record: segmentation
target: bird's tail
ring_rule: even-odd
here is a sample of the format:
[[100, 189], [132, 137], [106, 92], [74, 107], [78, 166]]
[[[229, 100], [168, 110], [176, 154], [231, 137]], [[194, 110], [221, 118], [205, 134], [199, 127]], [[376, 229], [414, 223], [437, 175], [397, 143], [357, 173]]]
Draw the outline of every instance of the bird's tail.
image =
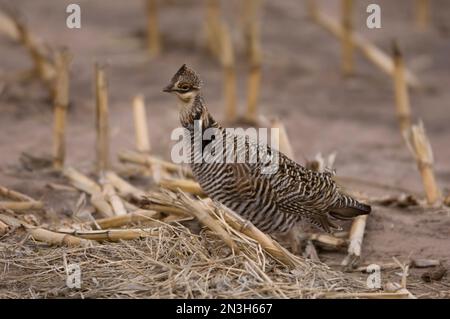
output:
[[361, 203], [351, 197], [347, 195], [342, 195], [336, 206], [331, 209], [329, 214], [333, 217], [339, 219], [350, 219], [360, 215], [368, 215], [371, 211], [371, 206]]

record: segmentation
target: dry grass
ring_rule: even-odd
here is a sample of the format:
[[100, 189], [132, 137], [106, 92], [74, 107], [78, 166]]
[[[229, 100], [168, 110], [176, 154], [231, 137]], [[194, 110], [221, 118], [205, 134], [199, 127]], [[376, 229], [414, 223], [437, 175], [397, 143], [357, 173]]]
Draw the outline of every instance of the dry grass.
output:
[[[134, 240], [100, 244], [84, 248], [53, 247], [28, 240], [23, 235], [7, 237], [0, 244], [0, 266], [2, 270], [0, 277], [0, 298], [43, 298], [66, 297], [101, 298], [283, 298], [314, 298], [328, 292], [354, 292], [362, 289], [362, 284], [346, 278], [343, 273], [333, 271], [323, 264], [316, 264], [305, 260], [302, 265], [292, 270], [277, 262], [265, 253], [257, 243], [246, 236], [229, 233], [233, 240], [245, 249], [245, 254], [233, 255], [228, 247], [216, 236], [205, 230], [196, 235], [187, 228], [179, 224], [173, 225], [162, 223], [156, 236]], [[65, 259], [67, 264], [78, 263], [81, 268], [82, 283], [80, 289], [69, 289], [66, 285]]]

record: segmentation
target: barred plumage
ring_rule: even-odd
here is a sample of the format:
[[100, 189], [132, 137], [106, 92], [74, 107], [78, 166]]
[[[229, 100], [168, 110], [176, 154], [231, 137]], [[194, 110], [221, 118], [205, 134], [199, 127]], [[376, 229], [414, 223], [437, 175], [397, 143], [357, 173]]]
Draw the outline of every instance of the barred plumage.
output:
[[[193, 70], [183, 64], [164, 91], [175, 93], [183, 104], [180, 113], [180, 121], [185, 128], [191, 151], [190, 156], [193, 175], [207, 195], [243, 216], [263, 231], [274, 233], [286, 233], [299, 221], [303, 219], [327, 231], [340, 227], [329, 218], [346, 219], [370, 212], [371, 208], [340, 192], [330, 172], [315, 172], [304, 167], [291, 160], [283, 154], [265, 145], [260, 145], [246, 137], [230, 134], [217, 123], [208, 111], [200, 92], [201, 81]], [[217, 136], [209, 141], [202, 140], [197, 150], [195, 146], [194, 132], [199, 129], [201, 134], [210, 128], [218, 130]], [[262, 174], [269, 162], [266, 160], [278, 158], [277, 171], [273, 174]], [[236, 159], [244, 154], [246, 155], [246, 162], [237, 162]], [[217, 162], [218, 158], [235, 160], [231, 162]]]

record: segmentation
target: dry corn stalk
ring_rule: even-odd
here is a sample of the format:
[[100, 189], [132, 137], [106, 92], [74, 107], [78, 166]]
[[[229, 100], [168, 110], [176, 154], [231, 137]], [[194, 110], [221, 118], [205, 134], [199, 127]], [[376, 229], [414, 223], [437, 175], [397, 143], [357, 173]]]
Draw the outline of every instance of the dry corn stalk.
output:
[[138, 210], [128, 214], [120, 216], [115, 216], [107, 218], [98, 219], [94, 222], [90, 222], [89, 225], [94, 226], [95, 224], [99, 226], [103, 229], [113, 228], [120, 227], [124, 225], [155, 219], [161, 219], [161, 213], [154, 211], [142, 210]]
[[149, 228], [145, 229], [119, 229], [97, 230], [84, 231], [74, 230], [67, 230], [61, 229], [56, 232], [62, 235], [74, 237], [78, 239], [84, 240], [107, 241], [129, 240], [133, 240], [148, 237], [153, 237], [158, 236], [159, 232], [159, 228]]
[[28, 210], [39, 210], [43, 208], [43, 203], [39, 201], [15, 202], [17, 201], [0, 201], [0, 209], [9, 209], [15, 212], [20, 212]]
[[0, 11], [0, 32], [4, 34], [10, 38], [15, 41], [19, 41], [20, 37], [19, 31], [13, 19], [7, 14], [2, 11]]
[[226, 24], [222, 23], [220, 26], [221, 37], [220, 38], [221, 44], [220, 48], [221, 52], [220, 56], [224, 74], [224, 92], [226, 107], [226, 118], [229, 122], [235, 120], [236, 116], [236, 75], [235, 64], [234, 51], [231, 37], [230, 32]]
[[306, 8], [309, 16], [314, 20], [318, 19], [317, 18], [318, 13], [318, 9], [317, 5], [316, 0], [306, 0]]
[[147, 196], [150, 194], [146, 193], [146, 196], [139, 197], [131, 196], [130, 199], [133, 203], [125, 202], [125, 206], [130, 210], [134, 210], [143, 209], [149, 211], [155, 211], [167, 214], [170, 216], [173, 215], [183, 217], [191, 216], [190, 214], [186, 214], [184, 210], [174, 206], [157, 204], [147, 198]]
[[360, 272], [367, 273], [368, 271], [370, 272], [372, 271], [367, 269], [369, 269], [369, 265], [374, 264], [375, 264], [380, 267], [380, 270], [391, 270], [400, 268], [398, 264], [394, 262], [386, 263], [375, 262], [367, 265], [361, 266], [359, 266], [353, 269], [349, 269], [349, 271], [354, 272]]
[[[352, 32], [352, 42], [355, 48], [359, 49], [365, 57], [384, 72], [393, 77], [394, 71], [394, 63], [392, 58], [377, 47], [355, 32]], [[341, 40], [344, 36], [344, 31], [342, 26], [327, 15], [317, 10], [314, 16], [315, 21]], [[420, 87], [420, 83], [417, 77], [408, 69], [405, 69], [405, 75], [408, 85], [414, 87]]]
[[98, 172], [102, 172], [109, 167], [109, 126], [108, 122], [109, 120], [107, 82], [104, 68], [97, 63], [95, 66], [96, 100], [96, 119], [97, 141], [96, 148], [97, 146], [97, 166]]
[[109, 171], [105, 173], [105, 178], [118, 190], [120, 195], [128, 198], [128, 197], [132, 196], [136, 197], [140, 197], [145, 195], [145, 192], [137, 188], [126, 181], [120, 177], [115, 173], [111, 171]]
[[127, 151], [119, 153], [119, 160], [123, 162], [127, 162], [142, 165], [151, 168], [156, 165], [159, 165], [163, 169], [171, 173], [181, 173], [188, 177], [192, 177], [192, 173], [188, 170], [180, 165], [176, 164], [156, 158], [147, 154], [143, 154], [135, 152]]
[[229, 234], [217, 220], [212, 217], [205, 206], [200, 202], [190, 198], [183, 193], [174, 194], [176, 193], [162, 192], [164, 193], [153, 193], [147, 196], [147, 200], [152, 204], [174, 207], [181, 210], [186, 214], [190, 215], [198, 219], [201, 223], [207, 227], [215, 234], [223, 240], [235, 253], [239, 252], [238, 247]]
[[69, 179], [73, 186], [91, 195], [91, 204], [95, 207], [97, 211], [105, 217], [110, 217], [114, 215], [113, 209], [112, 208], [102, 193], [102, 190], [100, 186], [92, 180], [75, 169], [71, 167], [66, 167], [63, 172], [63, 175]]
[[31, 202], [35, 201], [35, 200], [27, 195], [21, 193], [7, 188], [2, 186], [0, 186], [0, 195], [1, 195], [10, 199], [18, 201], [25, 201], [23, 202], [31, 201]]
[[63, 174], [65, 177], [69, 179], [73, 186], [89, 194], [101, 193], [101, 189], [99, 185], [95, 182], [72, 167], [68, 167], [64, 169]]
[[158, 21], [158, 11], [157, 0], [147, 0], [147, 45], [148, 51], [151, 57], [154, 57], [160, 53], [161, 49], [161, 42]]
[[181, 190], [187, 193], [188, 193], [199, 196], [206, 196], [205, 194], [198, 183], [192, 180], [182, 179], [161, 179], [160, 182], [160, 186], [162, 187], [177, 192], [175, 191]]
[[122, 216], [127, 214], [127, 211], [121, 199], [117, 194], [112, 184], [108, 182], [105, 182], [103, 186], [103, 192], [107, 201], [109, 202], [113, 210], [115, 216]]
[[221, 45], [221, 36], [222, 36], [220, 28], [220, 20], [221, 22], [220, 13], [220, 6], [218, 0], [206, 0], [206, 25], [205, 23], [208, 47], [212, 55], [220, 59]]
[[83, 246], [83, 247], [87, 246], [91, 243], [84, 239], [74, 237], [74, 236], [56, 233], [39, 227], [33, 228], [27, 228], [28, 233], [32, 236], [35, 240], [45, 242], [51, 245], [57, 245], [72, 246], [70, 247], [77, 246]]
[[354, 63], [353, 59], [354, 47], [352, 40], [352, 33], [353, 29], [352, 20], [352, 14], [353, 0], [341, 0], [342, 4], [342, 21], [343, 35], [341, 39], [342, 51], [342, 68], [345, 75], [351, 75], [354, 70]]
[[[9, 16], [10, 22], [14, 23], [14, 28], [17, 32], [18, 37], [17, 40], [26, 48], [30, 55], [32, 59], [34, 65], [35, 71], [39, 77], [44, 83], [48, 88], [53, 96], [53, 87], [52, 82], [54, 78], [55, 74], [55, 68], [48, 58], [46, 53], [42, 47], [34, 36], [29, 30], [26, 25], [22, 22], [18, 15], [13, 14]], [[12, 29], [10, 29], [9, 33], [14, 36], [16, 32], [11, 33]]]
[[9, 230], [10, 227], [6, 224], [4, 222], [0, 221], [0, 236], [2, 236], [6, 234]]
[[221, 205], [220, 209], [223, 215], [222, 215], [227, 224], [228, 224], [234, 229], [242, 233], [258, 242], [265, 251], [275, 259], [284, 264], [288, 266], [295, 267], [302, 263], [299, 258], [292, 254], [283, 247], [269, 236], [261, 231], [255, 226], [250, 222], [244, 219], [236, 213]]
[[295, 267], [301, 263], [300, 259], [290, 253], [270, 237], [259, 230], [252, 224], [222, 205], [217, 206], [209, 199], [202, 201], [194, 199], [181, 192], [177, 194], [170, 192], [164, 192], [160, 193], [152, 193], [147, 198], [148, 203], [164, 206], [174, 206], [184, 211], [185, 213], [193, 216], [224, 240], [227, 245], [236, 251], [236, 243], [234, 243], [224, 227], [230, 227], [236, 231], [245, 235], [258, 242], [264, 250], [268, 252], [273, 258], [286, 265]]
[[53, 167], [58, 170], [62, 169], [64, 164], [66, 148], [65, 147], [65, 143], [66, 115], [69, 103], [69, 70], [70, 56], [67, 50], [63, 50], [58, 52], [57, 52], [55, 60], [56, 72], [54, 87], [54, 118], [53, 163]]
[[0, 214], [0, 220], [9, 226], [14, 228], [23, 227], [35, 240], [44, 242], [53, 245], [77, 246], [81, 246], [86, 247], [91, 243], [90, 241], [65, 234], [62, 234], [51, 231], [39, 227], [35, 227], [27, 223], [13, 217], [2, 214]]
[[327, 248], [339, 249], [348, 245], [348, 241], [346, 239], [340, 238], [327, 234], [323, 233], [314, 233], [309, 235], [308, 234], [308, 238], [319, 245], [324, 247]]
[[418, 168], [422, 177], [428, 204], [433, 205], [441, 198], [441, 193], [436, 181], [433, 169], [433, 155], [431, 146], [427, 136], [422, 121], [417, 125], [413, 125], [406, 135], [407, 144], [409, 148], [416, 160]]
[[102, 193], [98, 192], [100, 193], [95, 193], [91, 195], [90, 201], [92, 205], [102, 216], [106, 218], [111, 217], [115, 215], [114, 211], [110, 204]]
[[189, 197], [184, 193], [179, 193], [177, 197], [182, 207], [186, 209], [186, 213], [190, 214], [194, 217], [198, 219], [201, 223], [208, 227], [212, 232], [221, 237], [224, 242], [236, 253], [240, 251], [238, 247], [231, 237], [217, 220], [213, 218], [206, 207], [200, 202]]
[[355, 218], [352, 224], [349, 237], [348, 255], [344, 259], [341, 264], [343, 266], [347, 268], [347, 269], [351, 269], [355, 267], [359, 261], [361, 256], [361, 248], [364, 235], [365, 228], [368, 215], [360, 215]]
[[408, 88], [405, 77], [405, 65], [403, 57], [400, 51], [396, 42], [395, 41], [393, 47], [394, 71], [394, 83], [396, 102], [396, 109], [401, 131], [403, 135], [411, 126], [411, 117], [410, 102], [409, 97]]
[[415, 0], [416, 14], [416, 23], [418, 27], [422, 30], [426, 29], [429, 23], [430, 15], [430, 1], [428, 0]]
[[437, 266], [441, 264], [441, 261], [439, 260], [427, 259], [412, 259], [410, 262], [410, 267], [421, 268], [433, 267]]
[[150, 144], [148, 134], [147, 118], [146, 113], [144, 101], [144, 97], [142, 95], [134, 96], [133, 103], [133, 109], [135, 130], [136, 140], [136, 147], [138, 151], [146, 153], [150, 152]]
[[405, 265], [398, 262], [399, 261], [387, 263], [374, 262], [364, 266], [360, 266], [352, 270], [352, 271], [359, 272], [367, 272], [368, 270], [368, 266], [371, 264], [375, 264], [379, 266], [381, 271], [382, 270], [404, 269], [406, 265], [410, 268], [424, 268], [435, 267], [441, 265], [441, 261], [439, 260], [427, 259], [412, 259], [407, 263]]
[[244, 33], [246, 38], [247, 50], [250, 65], [248, 81], [247, 108], [245, 119], [252, 123], [257, 123], [258, 117], [257, 106], [260, 94], [260, 90], [262, 69], [262, 53], [260, 41], [260, 25], [259, 20], [260, 18], [259, 13], [261, 4], [261, 0], [250, 0], [243, 2], [245, 15], [244, 20]]

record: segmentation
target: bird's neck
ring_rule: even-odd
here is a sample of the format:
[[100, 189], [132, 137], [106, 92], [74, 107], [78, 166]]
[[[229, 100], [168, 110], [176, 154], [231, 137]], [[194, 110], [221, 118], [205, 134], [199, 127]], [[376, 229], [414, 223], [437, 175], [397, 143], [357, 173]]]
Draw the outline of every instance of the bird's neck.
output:
[[182, 126], [186, 128], [190, 131], [194, 130], [195, 121], [201, 121], [202, 130], [210, 128], [220, 128], [219, 124], [217, 123], [208, 111], [202, 96], [200, 92], [188, 99], [180, 99], [181, 106], [180, 115], [180, 121]]

